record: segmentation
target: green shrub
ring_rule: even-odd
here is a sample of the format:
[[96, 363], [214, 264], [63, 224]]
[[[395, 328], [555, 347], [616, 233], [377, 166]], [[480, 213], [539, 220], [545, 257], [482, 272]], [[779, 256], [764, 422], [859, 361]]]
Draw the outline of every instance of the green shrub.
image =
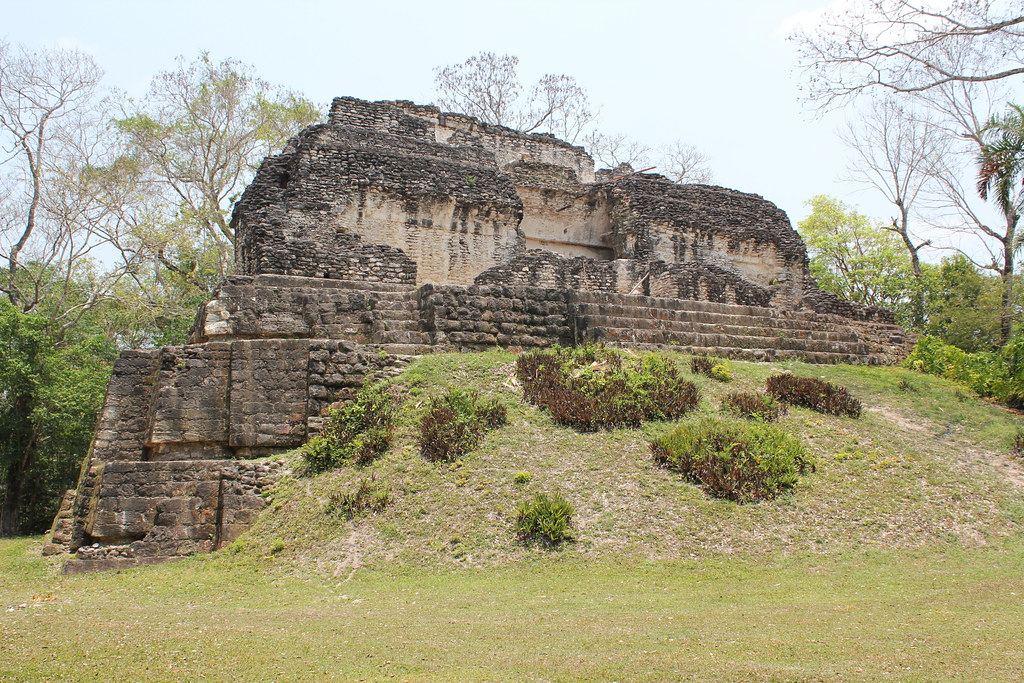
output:
[[522, 385], [526, 400], [549, 412], [556, 422], [585, 431], [625, 426], [636, 427], [646, 420], [675, 419], [697, 406], [700, 398], [696, 386], [680, 377], [677, 367], [665, 358], [652, 354], [629, 354], [601, 345], [587, 345], [575, 348], [561, 347], [521, 354], [516, 364], [516, 374]]
[[859, 400], [849, 395], [848, 391], [844, 388], [819, 379], [800, 377], [787, 374], [770, 376], [766, 382], [766, 390], [769, 395], [788, 404], [806, 407], [819, 412], [856, 418], [860, 416], [863, 406]]
[[452, 461], [462, 456], [477, 446], [487, 431], [506, 424], [506, 407], [496, 399], [482, 401], [474, 390], [449, 389], [444, 395], [431, 399], [419, 426], [419, 445], [422, 456], [433, 461]]
[[650, 449], [658, 465], [677, 471], [711, 495], [741, 503], [753, 502], [772, 498], [795, 485], [800, 475], [814, 469], [813, 461], [799, 439], [773, 426], [709, 418], [681, 425], [665, 436], [650, 442]]
[[391, 500], [391, 492], [389, 488], [377, 482], [376, 477], [372, 476], [361, 480], [354, 486], [345, 490], [331, 492], [323, 509], [326, 514], [338, 515], [351, 519], [365, 512], [379, 512], [386, 508]]
[[786, 413], [786, 405], [766, 395], [754, 392], [732, 392], [725, 395], [721, 402], [722, 409], [732, 412], [743, 417], [751, 418], [766, 422], [776, 421], [780, 417]]
[[525, 471], [519, 471], [513, 474], [513, 482], [517, 485], [524, 485], [528, 483], [532, 480], [532, 473]]
[[728, 366], [721, 364], [715, 364], [711, 370], [711, 377], [719, 381], [726, 382], [730, 382], [732, 379], [732, 373]]
[[954, 346], [946, 344], [936, 337], [925, 336], [918, 339], [913, 350], [904, 363], [909, 368], [951, 380], [967, 387], [981, 395], [994, 397], [1015, 408], [1024, 408], [1024, 339], [1015, 339], [1009, 342], [998, 352], [982, 352], [968, 353]]
[[378, 382], [363, 386], [353, 401], [343, 406], [330, 408], [320, 433], [303, 446], [302, 453], [308, 470], [313, 473], [329, 470], [350, 462], [360, 465], [368, 464], [388, 450], [392, 442], [398, 398], [394, 388], [386, 382]]
[[573, 506], [559, 494], [549, 496], [538, 492], [532, 499], [523, 501], [518, 505], [514, 527], [517, 537], [524, 542], [534, 541], [553, 546], [573, 538], [572, 524]]

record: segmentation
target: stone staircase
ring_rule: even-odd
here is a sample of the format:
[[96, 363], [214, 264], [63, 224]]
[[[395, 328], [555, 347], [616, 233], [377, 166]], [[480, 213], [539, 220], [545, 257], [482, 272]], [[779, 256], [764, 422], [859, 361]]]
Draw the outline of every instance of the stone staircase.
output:
[[709, 302], [616, 295], [581, 294], [576, 309], [574, 339], [577, 343], [591, 341], [642, 348], [674, 348], [684, 352], [755, 360], [800, 359], [816, 363], [853, 363], [878, 362], [880, 355], [898, 357], [909, 339], [901, 328], [891, 324], [855, 321], [833, 315]]

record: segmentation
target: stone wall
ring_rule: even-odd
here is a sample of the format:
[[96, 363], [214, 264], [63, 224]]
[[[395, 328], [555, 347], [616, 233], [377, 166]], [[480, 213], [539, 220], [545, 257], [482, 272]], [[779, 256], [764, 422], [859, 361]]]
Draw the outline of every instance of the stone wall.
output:
[[81, 499], [78, 512], [80, 530], [75, 544], [76, 556], [65, 564], [66, 573], [137, 566], [216, 549], [232, 541], [252, 523], [265, 502], [262, 494], [280, 477], [281, 470], [279, 462], [214, 461], [114, 462], [94, 465], [83, 479], [77, 497]]

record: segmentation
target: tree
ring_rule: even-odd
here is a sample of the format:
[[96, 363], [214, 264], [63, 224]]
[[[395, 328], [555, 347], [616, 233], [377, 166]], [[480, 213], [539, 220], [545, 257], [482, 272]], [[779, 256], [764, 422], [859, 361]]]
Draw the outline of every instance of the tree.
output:
[[624, 164], [637, 169], [650, 165], [653, 150], [648, 146], [623, 134], [608, 135], [594, 130], [583, 140], [583, 144], [599, 167], [614, 169]]
[[[179, 59], [178, 69], [156, 75], [146, 96], [138, 101], [130, 101], [123, 117], [116, 122], [128, 155], [139, 167], [138, 183], [150, 183], [164, 201], [165, 214], [136, 221], [137, 233], [162, 267], [192, 282], [199, 289], [208, 290], [230, 271], [233, 264], [233, 230], [229, 222], [230, 210], [264, 157], [280, 149], [299, 129], [320, 119], [319, 107], [300, 95], [271, 85], [256, 75], [251, 67], [233, 60], [215, 62], [205, 53], [188, 65]], [[201, 245], [200, 253], [194, 253], [195, 244]], [[212, 266], [213, 272], [204, 272], [204, 266]]]
[[48, 320], [37, 313], [23, 313], [10, 303], [0, 300], [0, 536], [42, 532], [47, 528], [63, 491], [74, 483], [81, 462], [89, 446], [116, 350], [109, 340], [100, 335], [77, 335], [59, 347], [47, 331]]
[[827, 107], [851, 96], [874, 90], [886, 90], [899, 93], [919, 93], [950, 83], [982, 83], [1024, 75], [1024, 4], [1019, 0], [954, 0], [948, 3], [930, 3], [923, 0], [847, 0], [839, 11], [825, 13], [816, 27], [798, 29], [789, 37], [797, 46], [801, 65], [807, 77], [809, 99]]
[[660, 147], [660, 166], [664, 173], [675, 182], [682, 184], [688, 183], [707, 184], [713, 181], [713, 174], [708, 165], [709, 157], [694, 146], [677, 139], [671, 143]]
[[926, 323], [922, 331], [968, 352], [988, 351], [997, 348], [1001, 342], [1000, 328], [1002, 305], [1002, 283], [1000, 278], [980, 272], [968, 258], [960, 253], [943, 259], [937, 267], [925, 265], [925, 299]]
[[982, 132], [984, 142], [978, 156], [979, 166], [977, 188], [979, 196], [984, 200], [992, 200], [1001, 212], [1005, 221], [1003, 233], [992, 235], [1000, 240], [1003, 246], [1001, 277], [1003, 286], [1003, 303], [1001, 321], [1001, 340], [1004, 344], [1009, 340], [1012, 326], [1013, 281], [1015, 256], [1019, 246], [1016, 230], [1024, 208], [1024, 190], [1021, 186], [1024, 175], [1024, 108], [1011, 104], [1010, 111], [1000, 117], [994, 117]]
[[49, 318], [52, 330], [58, 340], [89, 310], [101, 303], [133, 266], [132, 257], [106, 269], [99, 267], [96, 254], [109, 248], [126, 256], [124, 227], [110, 209], [110, 200], [100, 169], [109, 155], [105, 124], [105, 104], [100, 98], [100, 71], [89, 56], [77, 51], [59, 50], [33, 51], [0, 43], [0, 139], [8, 156], [0, 161], [0, 179], [5, 197], [0, 210], [0, 259], [5, 267], [0, 275], [0, 289], [14, 306], [25, 312], [41, 312]]
[[524, 132], [545, 131], [569, 142], [575, 142], [594, 120], [588, 96], [572, 76], [545, 74], [528, 92], [524, 100], [522, 94], [524, 89], [517, 75], [519, 58], [511, 55], [500, 55], [485, 51], [471, 57], [464, 62], [435, 69], [435, 85], [438, 95], [437, 104], [442, 108], [467, 114], [484, 122], [514, 128]]
[[873, 223], [870, 219], [839, 201], [819, 194], [806, 203], [813, 208], [811, 214], [798, 224], [797, 228], [808, 247], [811, 271], [821, 288], [850, 300], [891, 309], [903, 324], [912, 323], [915, 282], [910, 261], [899, 239], [892, 233]]
[[864, 115], [859, 118], [856, 124], [851, 123], [840, 136], [855, 155], [849, 171], [853, 180], [876, 190], [894, 207], [896, 214], [885, 228], [900, 238], [907, 250], [915, 277], [921, 277], [920, 251], [931, 242], [917, 238], [911, 233], [911, 222], [917, 201], [930, 182], [948, 149], [948, 140], [929, 120], [913, 112], [892, 97], [874, 101]]

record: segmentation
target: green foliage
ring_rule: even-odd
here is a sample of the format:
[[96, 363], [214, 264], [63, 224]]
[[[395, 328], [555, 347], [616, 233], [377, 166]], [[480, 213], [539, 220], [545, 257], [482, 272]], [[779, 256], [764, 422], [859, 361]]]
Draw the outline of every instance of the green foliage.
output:
[[650, 449], [657, 464], [679, 472], [713, 496], [743, 503], [769, 499], [796, 485], [800, 474], [814, 470], [814, 464], [800, 440], [773, 426], [704, 418], [678, 426], [668, 434], [650, 443]]
[[902, 324], [912, 323], [914, 318], [914, 304], [921, 296], [920, 283], [914, 275], [910, 258], [900, 238], [838, 200], [824, 195], [817, 195], [807, 202], [812, 210], [810, 215], [798, 224], [797, 228], [808, 247], [811, 271], [821, 288], [844, 298], [865, 304], [885, 307], [893, 311]]
[[515, 533], [519, 539], [525, 542], [536, 541], [551, 547], [573, 539], [572, 522], [574, 511], [572, 506], [565, 498], [558, 494], [550, 495], [538, 493], [531, 499], [522, 501], [517, 507], [514, 528]]
[[40, 532], [48, 528], [63, 492], [74, 484], [81, 463], [89, 446], [116, 352], [111, 342], [99, 335], [68, 339], [59, 347], [47, 331], [49, 321], [41, 315], [22, 313], [5, 301], [0, 301], [0, 529], [3, 535]]
[[585, 431], [623, 426], [636, 427], [646, 420], [672, 419], [677, 418], [696, 407], [700, 399], [696, 386], [680, 377], [678, 369], [671, 361], [653, 354], [628, 354], [600, 345], [587, 345], [575, 348], [557, 347], [544, 351], [535, 351], [521, 355], [516, 364], [516, 372], [528, 401], [549, 411], [555, 422]]
[[1000, 278], [982, 273], [963, 254], [945, 258], [937, 267], [924, 264], [926, 321], [922, 332], [969, 352], [996, 349], [1000, 343], [1000, 322], [1001, 300], [1004, 286]]
[[114, 123], [129, 158], [136, 163], [139, 185], [157, 192], [136, 236], [160, 258], [163, 269], [199, 286], [212, 274], [218, 280], [233, 267], [233, 230], [229, 221], [230, 211], [264, 157], [279, 150], [291, 135], [320, 118], [315, 104], [300, 96], [262, 80], [251, 67], [235, 60], [214, 61], [204, 52], [191, 62], [179, 61], [177, 69], [157, 74], [144, 98], [130, 102], [128, 114]]
[[360, 479], [354, 486], [344, 490], [331, 492], [323, 509], [326, 514], [342, 516], [346, 519], [351, 519], [365, 512], [379, 512], [385, 509], [391, 500], [391, 492], [389, 488], [377, 481], [376, 476]]
[[823, 380], [796, 376], [787, 374], [780, 374], [769, 377], [766, 381], [766, 391], [772, 397], [790, 404], [810, 408], [818, 412], [855, 418], [859, 417], [863, 407], [861, 401], [849, 395], [846, 389]]
[[364, 385], [354, 400], [339, 408], [333, 407], [329, 409], [322, 431], [303, 446], [302, 453], [308, 469], [312, 473], [329, 470], [350, 462], [360, 465], [368, 464], [385, 452], [392, 443], [398, 399], [393, 387], [388, 382], [377, 382]]
[[732, 392], [727, 394], [722, 398], [721, 405], [722, 409], [732, 412], [740, 416], [767, 422], [775, 421], [786, 412], [786, 405], [767, 395], [754, 392]]
[[427, 459], [433, 461], [450, 461], [458, 459], [476, 447], [488, 431], [506, 423], [506, 407], [497, 399], [481, 400], [475, 391], [453, 388], [446, 391], [442, 396], [431, 399], [420, 422], [419, 433], [420, 453]]
[[983, 351], [968, 353], [937, 338], [926, 336], [920, 338], [904, 363], [909, 368], [948, 379], [963, 385], [984, 396], [989, 396], [1005, 402], [1012, 407], [1024, 407], [1024, 338], [1013, 339], [998, 352]]
[[513, 474], [513, 482], [517, 485], [524, 485], [528, 483], [532, 480], [532, 473], [525, 471], [519, 471]]

